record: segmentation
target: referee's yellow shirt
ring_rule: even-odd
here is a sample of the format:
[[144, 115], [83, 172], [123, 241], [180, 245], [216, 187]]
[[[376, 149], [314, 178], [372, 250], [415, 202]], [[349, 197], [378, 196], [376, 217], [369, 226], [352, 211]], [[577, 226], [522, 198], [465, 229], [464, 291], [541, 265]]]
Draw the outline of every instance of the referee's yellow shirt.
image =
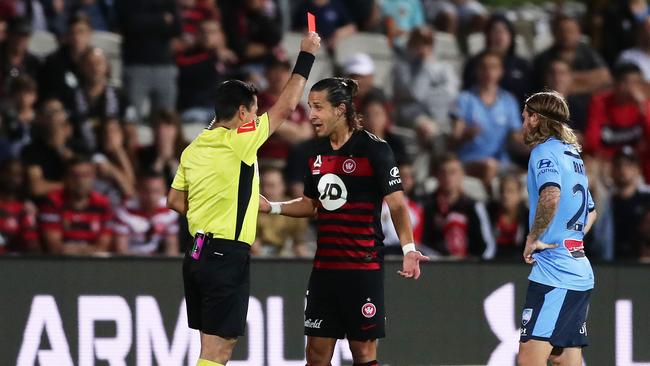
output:
[[267, 113], [235, 130], [220, 127], [210, 130], [206, 129], [183, 151], [178, 169], [172, 184], [173, 189], [188, 192], [188, 207], [187, 216], [190, 234], [195, 235], [198, 230], [213, 234], [213, 237], [239, 241], [252, 244], [255, 238], [259, 201], [259, 174], [257, 166], [257, 150], [269, 137], [269, 122]]

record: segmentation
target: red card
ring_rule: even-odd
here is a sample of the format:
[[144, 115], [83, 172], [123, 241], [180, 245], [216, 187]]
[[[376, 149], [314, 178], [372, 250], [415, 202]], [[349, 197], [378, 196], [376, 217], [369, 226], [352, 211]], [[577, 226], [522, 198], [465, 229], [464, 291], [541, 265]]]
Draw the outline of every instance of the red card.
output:
[[311, 32], [316, 32], [316, 24], [315, 17], [312, 13], [308, 12], [307, 15], [308, 31]]

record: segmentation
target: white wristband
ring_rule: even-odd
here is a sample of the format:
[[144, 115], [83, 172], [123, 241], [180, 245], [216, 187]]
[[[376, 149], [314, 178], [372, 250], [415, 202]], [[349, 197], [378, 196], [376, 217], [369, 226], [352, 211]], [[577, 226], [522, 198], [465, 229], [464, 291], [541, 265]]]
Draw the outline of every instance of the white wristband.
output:
[[414, 243], [409, 243], [402, 246], [403, 253], [405, 257], [409, 252], [413, 252], [416, 251], [416, 248]]
[[271, 206], [270, 214], [273, 215], [277, 215], [281, 214], [282, 210], [281, 203], [277, 202], [270, 202], [270, 208]]

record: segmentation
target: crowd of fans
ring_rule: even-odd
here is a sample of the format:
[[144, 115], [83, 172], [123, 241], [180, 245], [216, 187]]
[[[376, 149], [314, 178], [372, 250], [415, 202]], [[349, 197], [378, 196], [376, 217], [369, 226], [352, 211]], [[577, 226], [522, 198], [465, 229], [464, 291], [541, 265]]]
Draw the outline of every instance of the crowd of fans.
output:
[[[579, 135], [598, 218], [585, 246], [593, 261], [650, 260], [650, 191], [643, 183], [650, 182], [650, 6], [646, 0], [590, 2], [582, 11], [571, 13], [561, 6], [545, 7], [545, 18], [525, 21], [512, 9], [488, 9], [476, 0], [11, 0], [0, 3], [0, 253], [18, 252], [64, 254], [116, 253], [142, 255], [178, 255], [189, 240], [184, 219], [165, 207], [165, 196], [188, 140], [187, 125], [207, 125], [212, 118], [212, 92], [216, 83], [233, 77], [249, 81], [259, 87], [259, 109], [264, 113], [277, 99], [291, 72], [291, 56], [281, 45], [288, 31], [305, 32], [307, 10], [317, 16], [317, 28], [326, 48], [318, 61], [333, 63], [336, 75], [350, 76], [360, 83], [355, 105], [366, 129], [388, 142], [396, 155], [416, 237], [422, 251], [439, 258], [520, 259], [529, 218], [525, 189], [528, 149], [523, 142], [521, 108], [527, 95], [549, 87], [566, 96], [571, 112], [571, 125]], [[261, 192], [274, 202], [301, 195], [306, 164], [304, 152], [313, 137], [308, 108], [303, 104], [260, 150]], [[314, 231], [309, 221], [261, 215], [254, 255], [310, 257], [314, 249]], [[335, 51], [342, 40], [362, 33], [385, 37], [391, 55], [390, 82], [382, 85], [374, 78], [378, 67], [372, 57], [364, 53], [348, 54], [343, 62], [335, 62]], [[93, 33], [115, 33], [121, 36], [118, 84], [107, 49], [93, 45]], [[35, 32], [54, 34], [59, 45], [52, 53], [35, 56], [29, 43]], [[399, 242], [386, 207], [382, 215], [386, 254], [399, 254]], [[453, 60], [440, 57], [440, 37], [452, 38], [460, 51]], [[547, 25], [548, 48], [520, 50], [522, 44], [534, 45], [545, 36], [543, 24]], [[142, 129], [150, 129], [151, 141], [142, 141]], [[526, 23], [535, 30], [524, 37]], [[478, 50], [474, 40], [483, 40]]]

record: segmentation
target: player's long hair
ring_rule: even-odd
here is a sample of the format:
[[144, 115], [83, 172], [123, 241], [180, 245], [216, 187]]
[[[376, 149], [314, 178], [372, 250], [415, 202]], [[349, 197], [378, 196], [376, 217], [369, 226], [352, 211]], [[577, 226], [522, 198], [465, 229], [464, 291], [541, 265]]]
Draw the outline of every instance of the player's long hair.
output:
[[312, 86], [311, 91], [327, 91], [327, 99], [332, 106], [336, 107], [343, 103], [346, 108], [346, 121], [351, 131], [361, 130], [361, 118], [357, 113], [353, 101], [353, 97], [358, 93], [358, 85], [356, 81], [349, 78], [334, 77], [320, 80]]
[[530, 114], [536, 113], [539, 117], [539, 123], [524, 134], [524, 140], [527, 145], [532, 147], [542, 143], [549, 138], [554, 137], [561, 141], [574, 146], [579, 152], [581, 148], [576, 135], [572, 129], [566, 124], [569, 122], [570, 114], [568, 105], [564, 97], [556, 91], [545, 91], [534, 94], [527, 99], [525, 103], [525, 110]]

